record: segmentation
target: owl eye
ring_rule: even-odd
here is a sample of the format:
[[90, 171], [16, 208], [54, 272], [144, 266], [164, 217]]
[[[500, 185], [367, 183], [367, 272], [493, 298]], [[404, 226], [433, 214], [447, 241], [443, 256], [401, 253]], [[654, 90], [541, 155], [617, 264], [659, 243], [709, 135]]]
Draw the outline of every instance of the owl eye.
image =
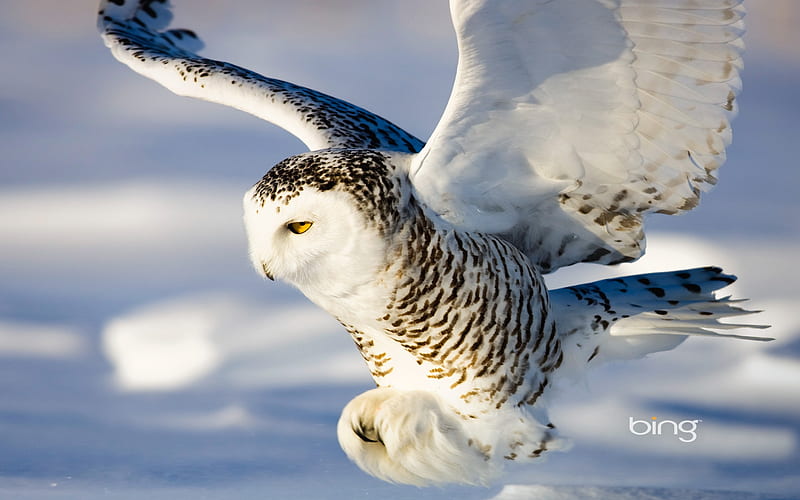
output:
[[309, 230], [313, 223], [309, 221], [300, 221], [298, 222], [292, 222], [287, 224], [287, 228], [294, 234], [302, 234]]

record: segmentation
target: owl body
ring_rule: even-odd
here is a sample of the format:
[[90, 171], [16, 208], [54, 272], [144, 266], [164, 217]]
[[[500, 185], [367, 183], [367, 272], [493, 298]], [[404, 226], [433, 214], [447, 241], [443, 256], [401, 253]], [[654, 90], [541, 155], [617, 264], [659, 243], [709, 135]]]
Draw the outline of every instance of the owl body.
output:
[[644, 253], [644, 220], [649, 213], [674, 214], [691, 210], [717, 179], [717, 170], [724, 161], [740, 80], [744, 8], [739, 0], [617, 1], [449, 0], [460, 55], [450, 100], [430, 138], [424, 142], [382, 117], [333, 96], [195, 54], [203, 45], [192, 30], [167, 29], [172, 16], [168, 0], [101, 0], [97, 24], [108, 47], [121, 62], [179, 94], [232, 106], [277, 124], [300, 138], [312, 152], [286, 159], [271, 169], [244, 197], [244, 210], [251, 260], [260, 274], [290, 283], [344, 324], [363, 356], [377, 387], [355, 397], [344, 409], [336, 430], [343, 449], [364, 471], [390, 481], [413, 484], [489, 483], [507, 462], [533, 460], [562, 444], [545, 410], [553, 385], [605, 360], [632, 359], [678, 346], [688, 335], [769, 339], [716, 332], [748, 326], [718, 320], [749, 313], [714, 293], [736, 279], [713, 267], [623, 277], [548, 291], [540, 274], [578, 263], [613, 264], [635, 260]]
[[[251, 255], [258, 270], [271, 274], [275, 271], [338, 319], [352, 336], [378, 386], [405, 389], [429, 386], [464, 416], [485, 413], [505, 405], [532, 405], [547, 385], [545, 374], [557, 368], [563, 357], [540, 274], [514, 246], [494, 236], [460, 230], [434, 214], [417, 199], [402, 165], [402, 155], [368, 150], [341, 150], [311, 153], [291, 158], [272, 169], [245, 197], [246, 224], [251, 237]], [[311, 256], [301, 268], [286, 272], [286, 265], [273, 252], [280, 239], [311, 240], [314, 231], [324, 231], [324, 221], [315, 221], [308, 234], [290, 236], [284, 227], [290, 219], [315, 219], [321, 208], [305, 211], [306, 198], [316, 207], [321, 199], [342, 197], [349, 198], [348, 209], [337, 211], [337, 251], [320, 253], [304, 248]], [[302, 188], [288, 195], [273, 178], [289, 179], [310, 171], [317, 180], [322, 169], [325, 181], [316, 183], [307, 178]], [[259, 240], [258, 232], [264, 227], [279, 228], [270, 241]], [[361, 186], [353, 192], [353, 167], [358, 168]], [[274, 254], [268, 257], [261, 253], [261, 244]], [[296, 263], [298, 259], [294, 252], [284, 258]], [[331, 234], [322, 235], [323, 243], [331, 243]]]
[[[279, 277], [298, 287], [305, 295], [339, 320], [351, 335], [379, 388], [401, 391], [425, 391], [435, 396], [437, 411], [451, 419], [465, 434], [460, 446], [470, 448], [487, 460], [496, 455], [515, 457], [520, 454], [538, 456], [555, 435], [544, 411], [528, 411], [547, 390], [549, 374], [560, 366], [563, 355], [541, 275], [514, 246], [495, 236], [461, 230], [431, 212], [415, 195], [403, 165], [403, 154], [364, 150], [339, 150], [310, 153], [291, 158], [274, 167], [245, 197], [245, 215], [254, 266], [265, 275]], [[498, 416], [522, 429], [499, 437], [486, 420]], [[291, 234], [285, 226], [295, 220], [310, 221], [314, 225], [304, 234]], [[316, 253], [317, 237], [329, 251]], [[325, 227], [334, 212], [336, 230]]]

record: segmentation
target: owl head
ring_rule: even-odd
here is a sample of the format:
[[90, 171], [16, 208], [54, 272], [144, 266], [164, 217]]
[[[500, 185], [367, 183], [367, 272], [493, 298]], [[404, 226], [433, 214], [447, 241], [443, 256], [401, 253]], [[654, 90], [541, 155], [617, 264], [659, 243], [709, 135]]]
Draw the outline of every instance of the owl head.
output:
[[354, 293], [358, 287], [374, 281], [377, 269], [384, 266], [391, 233], [401, 196], [400, 180], [390, 153], [362, 150], [324, 150], [291, 157], [274, 166], [244, 197], [244, 219], [251, 259], [257, 271], [267, 277], [284, 281], [297, 286], [312, 300], [319, 303], [325, 299]]

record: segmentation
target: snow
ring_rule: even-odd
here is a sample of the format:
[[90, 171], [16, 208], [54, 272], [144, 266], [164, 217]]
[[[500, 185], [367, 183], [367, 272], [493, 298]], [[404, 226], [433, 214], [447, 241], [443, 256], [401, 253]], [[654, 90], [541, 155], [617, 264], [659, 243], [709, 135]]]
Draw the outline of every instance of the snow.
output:
[[519, 500], [538, 499], [557, 500], [588, 499], [643, 500], [683, 500], [687, 499], [708, 500], [754, 500], [760, 498], [757, 494], [726, 491], [705, 491], [677, 489], [635, 488], [566, 487], [536, 486], [511, 485], [505, 487], [493, 500]]
[[[0, 82], [0, 344], [0, 497], [17, 499], [350, 498], [648, 498], [751, 499], [800, 498], [800, 328], [797, 256], [800, 252], [800, 204], [793, 146], [797, 129], [796, 89], [800, 81], [797, 32], [791, 24], [773, 22], [775, 10], [785, 9], [782, 19], [797, 19], [796, 2], [750, 1], [751, 43], [733, 146], [718, 185], [691, 215], [651, 219], [646, 257], [634, 264], [610, 268], [578, 265], [547, 278], [556, 287], [610, 276], [715, 264], [739, 276], [730, 293], [752, 299], [746, 306], [765, 311], [746, 320], [773, 325], [762, 333], [777, 339], [768, 343], [693, 338], [672, 352], [599, 368], [575, 388], [562, 389], [551, 416], [574, 446], [536, 466], [510, 468], [505, 487], [420, 489], [390, 485], [366, 476], [347, 460], [336, 441], [335, 425], [343, 405], [373, 384], [343, 328], [289, 287], [260, 279], [250, 268], [241, 221], [240, 196], [273, 164], [303, 147], [286, 134], [238, 112], [174, 96], [112, 60], [94, 31], [95, 0], [0, 3], [0, 54], [10, 69]], [[239, 2], [230, 10], [217, 2], [176, 1], [178, 24], [196, 29], [208, 43], [208, 54], [315, 87], [371, 108], [423, 137], [433, 128], [449, 93], [456, 56], [444, 2], [351, 2], [332, 9], [313, 2]], [[660, 420], [699, 420], [696, 442], [682, 443], [672, 434], [634, 436], [627, 422], [655, 416]]]
[[[216, 294], [184, 297], [161, 302], [124, 314], [109, 321], [102, 331], [104, 351], [114, 368], [116, 382], [123, 390], [171, 390], [185, 388], [215, 372], [225, 372], [220, 375], [229, 384], [244, 387], [298, 386], [315, 384], [320, 380], [342, 383], [358, 383], [364, 377], [363, 368], [347, 339], [342, 338], [339, 323], [317, 308], [306, 304], [275, 309], [231, 295]], [[299, 366], [295, 360], [299, 357], [304, 360]]]
[[0, 324], [0, 356], [14, 357], [68, 358], [76, 357], [84, 354], [86, 350], [86, 342], [83, 335], [71, 328], [58, 325], [52, 325], [29, 322], [3, 321]]

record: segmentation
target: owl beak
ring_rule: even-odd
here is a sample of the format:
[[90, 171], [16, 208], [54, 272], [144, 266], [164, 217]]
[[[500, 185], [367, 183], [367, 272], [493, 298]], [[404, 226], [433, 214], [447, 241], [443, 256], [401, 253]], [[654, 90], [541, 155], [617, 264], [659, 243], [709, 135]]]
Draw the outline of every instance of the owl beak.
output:
[[266, 278], [271, 279], [269, 280], [274, 281], [274, 278], [269, 269], [266, 263], [262, 263], [262, 269], [264, 274]]

